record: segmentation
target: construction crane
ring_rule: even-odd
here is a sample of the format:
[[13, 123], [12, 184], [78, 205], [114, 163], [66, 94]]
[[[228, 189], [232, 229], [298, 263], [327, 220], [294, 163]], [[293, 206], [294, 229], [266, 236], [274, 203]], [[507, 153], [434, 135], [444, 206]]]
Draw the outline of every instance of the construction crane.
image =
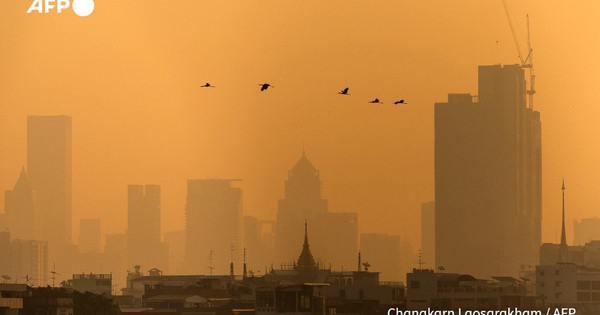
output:
[[533, 62], [533, 51], [531, 43], [531, 35], [530, 31], [529, 14], [526, 15], [527, 25], [527, 37], [528, 51], [526, 56], [524, 58], [523, 56], [519, 42], [518, 37], [512, 22], [512, 18], [506, 0], [502, 0], [503, 5], [506, 13], [507, 18], [511, 31], [512, 35], [517, 51], [520, 63], [521, 68], [525, 68], [528, 69], [529, 79], [529, 88], [527, 92], [529, 98], [528, 101], [528, 108], [533, 109], [533, 101], [535, 92], [535, 74]]

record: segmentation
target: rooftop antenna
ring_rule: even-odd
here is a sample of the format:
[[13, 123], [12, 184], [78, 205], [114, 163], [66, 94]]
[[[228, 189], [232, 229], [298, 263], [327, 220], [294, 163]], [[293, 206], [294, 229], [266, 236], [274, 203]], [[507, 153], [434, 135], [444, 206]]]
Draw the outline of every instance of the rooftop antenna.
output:
[[234, 247], [235, 246], [231, 245], [230, 250], [230, 276], [233, 277], [234, 277], [234, 266], [233, 259]]
[[56, 272], [56, 267], [54, 262], [53, 265], [53, 269], [50, 273], [52, 274], [51, 280], [52, 278], [52, 287], [56, 287], [55, 286], [56, 275], [61, 275], [61, 274]]
[[247, 267], [246, 260], [247, 250], [244, 246], [243, 253], [243, 276], [244, 278], [247, 277]]
[[213, 274], [213, 270], [214, 268], [212, 264], [213, 256], [214, 252], [211, 248], [209, 254], [209, 267], [208, 267], [210, 275], [212, 276]]
[[423, 250], [419, 249], [418, 258], [419, 258], [418, 262], [419, 266], [419, 270], [423, 270], [422, 267], [422, 266], [427, 263], [423, 261], [422, 258], [422, 251]]

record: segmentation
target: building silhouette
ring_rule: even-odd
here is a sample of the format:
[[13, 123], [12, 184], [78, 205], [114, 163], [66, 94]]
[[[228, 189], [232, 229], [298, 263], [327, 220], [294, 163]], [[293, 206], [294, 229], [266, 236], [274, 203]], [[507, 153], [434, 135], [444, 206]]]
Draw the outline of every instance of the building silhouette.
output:
[[23, 168], [15, 185], [12, 191], [5, 191], [5, 214], [6, 224], [10, 231], [13, 238], [26, 239], [36, 239], [38, 222], [35, 215], [35, 195], [25, 169]]
[[435, 202], [431, 201], [427, 202], [421, 204], [421, 250], [422, 258], [429, 266], [436, 267], [435, 258]]
[[[20, 283], [26, 283], [33, 286], [44, 286], [48, 284], [49, 271], [48, 266], [48, 243], [44, 241], [25, 239], [12, 239], [9, 231], [0, 231], [0, 275], [4, 276], [8, 276], [11, 282]], [[3, 281], [9, 281], [4, 278]]]
[[285, 183], [284, 199], [279, 200], [275, 233], [276, 255], [279, 259], [286, 261], [295, 256], [294, 248], [303, 241], [302, 231], [297, 228], [306, 221], [313, 227], [311, 234], [320, 241], [313, 244], [315, 250], [322, 253], [323, 263], [332, 265], [338, 268], [342, 267], [351, 268], [355, 263], [355, 254], [358, 248], [358, 217], [356, 213], [344, 212], [328, 212], [328, 200], [322, 198], [322, 185], [319, 172], [309, 160], [304, 152], [300, 158], [288, 173], [288, 178]]
[[[202, 180], [188, 180], [187, 189], [187, 197], [185, 213], [185, 270], [192, 273], [209, 274], [229, 274], [229, 267], [231, 262], [240, 262], [242, 227], [242, 193], [241, 189], [232, 185], [237, 180], [223, 179], [206, 179]], [[240, 268], [236, 274], [240, 274]]]
[[477, 97], [467, 94], [448, 94], [448, 102], [435, 104], [435, 162], [436, 264], [442, 265], [450, 272], [467, 272], [476, 276], [507, 275], [517, 275], [522, 266], [536, 265], [541, 237], [541, 132], [540, 113], [526, 106], [526, 86], [523, 68], [517, 65], [479, 66], [479, 92]]
[[167, 269], [168, 253], [166, 246], [161, 241], [161, 189], [159, 185], [128, 185], [128, 215], [127, 238], [128, 263], [130, 266], [137, 265], [141, 265], [148, 269], [152, 268]]
[[36, 193], [36, 210], [39, 221], [39, 239], [48, 241], [50, 259], [60, 264], [69, 260], [66, 254], [72, 242], [72, 232], [71, 228], [72, 222], [72, 121], [70, 116], [29, 116], [27, 122], [27, 174], [32, 188]]
[[593, 240], [600, 240], [600, 218], [594, 217], [590, 218], [583, 218], [578, 221], [574, 221], [573, 234], [574, 232], [573, 245], [582, 245]]
[[403, 281], [406, 274], [401, 271], [411, 266], [402, 266], [402, 241], [400, 235], [392, 235], [381, 233], [364, 233], [360, 235], [360, 251], [363, 262], [368, 262], [372, 267], [380, 272], [381, 279], [387, 281]]
[[179, 230], [175, 231], [164, 233], [164, 243], [167, 245], [169, 254], [168, 255], [169, 262], [168, 262], [170, 274], [180, 274], [184, 272], [183, 265], [184, 265], [185, 249], [185, 230]]
[[246, 256], [247, 272], [260, 273], [267, 267], [276, 261], [274, 254], [274, 221], [260, 220], [256, 217], [252, 216], [243, 216], [243, 234], [244, 248], [246, 251]]
[[83, 253], [93, 252], [94, 253], [100, 253], [101, 241], [101, 221], [98, 219], [80, 219], [80, 226], [79, 241], [78, 243], [80, 252]]

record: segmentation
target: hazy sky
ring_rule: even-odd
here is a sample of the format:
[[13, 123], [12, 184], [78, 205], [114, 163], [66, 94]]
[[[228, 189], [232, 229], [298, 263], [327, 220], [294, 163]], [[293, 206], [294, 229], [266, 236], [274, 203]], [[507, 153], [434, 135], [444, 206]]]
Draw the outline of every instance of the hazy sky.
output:
[[[0, 0], [0, 190], [12, 189], [22, 165], [26, 165], [26, 115], [67, 114], [73, 116], [73, 239], [77, 239], [79, 218], [101, 218], [105, 233], [121, 232], [126, 228], [126, 184], [162, 184], [163, 204], [163, 232], [182, 228], [187, 178], [243, 178], [244, 213], [273, 219], [288, 171], [299, 157], [304, 143], [307, 155], [320, 171], [331, 211], [357, 211], [361, 232], [381, 231], [408, 236], [418, 249], [421, 202], [433, 199], [433, 103], [445, 101], [447, 93], [468, 92], [476, 94], [478, 64], [517, 63], [516, 52], [501, 0], [481, 1], [376, 0], [312, 1], [96, 0], [96, 11], [88, 18], [77, 17], [70, 11], [60, 14], [26, 14], [30, 0]], [[526, 51], [526, 13], [530, 14], [537, 78], [536, 109], [541, 110], [543, 131], [543, 240], [555, 241], [560, 224], [560, 177], [566, 177], [569, 241], [572, 234], [572, 219], [600, 215], [600, 127], [600, 96], [596, 86], [600, 69], [600, 2], [585, 0], [563, 1], [508, 1], [510, 5], [519, 29], [522, 48]], [[258, 83], [269, 82], [276, 87], [266, 93], [258, 92]], [[389, 103], [403, 97], [410, 105], [396, 108]], [[352, 96], [346, 97], [335, 94], [348, 85]], [[377, 96], [387, 104], [375, 105], [366, 103]], [[218, 86], [214, 89], [199, 89], [205, 81]]]

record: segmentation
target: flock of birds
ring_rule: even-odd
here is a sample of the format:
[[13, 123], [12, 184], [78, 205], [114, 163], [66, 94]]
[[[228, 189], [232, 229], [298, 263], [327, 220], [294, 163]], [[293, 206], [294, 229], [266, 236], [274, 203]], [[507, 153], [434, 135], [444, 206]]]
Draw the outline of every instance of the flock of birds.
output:
[[[259, 84], [261, 92], [273, 87], [275, 87], [274, 86], [268, 83], [262, 83], [260, 84]], [[337, 93], [339, 94], [344, 95], [350, 95], [349, 91], [349, 87], [347, 87]], [[369, 101], [369, 103], [376, 104], [383, 104], [383, 102], [377, 98], [373, 99], [373, 100]], [[207, 82], [203, 85], [201, 85], [201, 88], [214, 88], [215, 86]], [[400, 100], [396, 101], [393, 103], [396, 105], [405, 104], [409, 104], [403, 99]]]

